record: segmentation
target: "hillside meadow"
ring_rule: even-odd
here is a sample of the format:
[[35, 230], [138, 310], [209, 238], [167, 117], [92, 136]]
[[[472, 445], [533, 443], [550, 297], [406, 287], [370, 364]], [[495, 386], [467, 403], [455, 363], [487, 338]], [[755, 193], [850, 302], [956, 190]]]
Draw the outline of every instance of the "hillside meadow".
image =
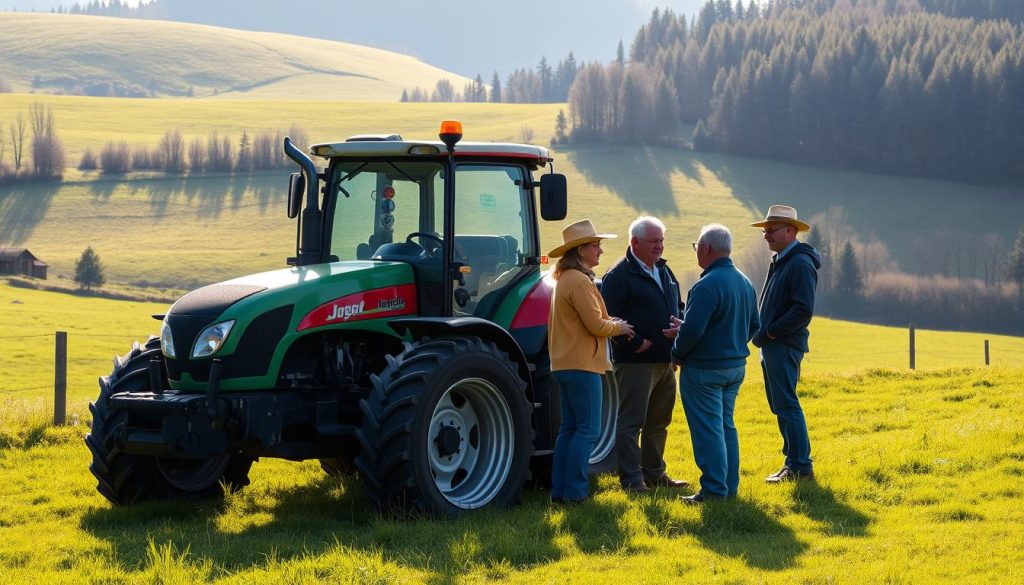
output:
[[[434, 139], [441, 119], [460, 119], [468, 141], [521, 141], [526, 128], [536, 143], [547, 144], [553, 136], [554, 119], [564, 104], [382, 103], [271, 100], [177, 99], [145, 100], [0, 94], [0, 125], [37, 102], [51, 109], [70, 164], [64, 183], [0, 185], [0, 245], [26, 246], [50, 265], [51, 277], [71, 277], [75, 260], [89, 244], [99, 253], [111, 281], [181, 289], [281, 266], [294, 249], [294, 224], [284, 217], [286, 170], [253, 174], [180, 176], [146, 173], [110, 176], [74, 169], [87, 147], [97, 153], [109, 140], [154, 147], [167, 129], [179, 129], [187, 141], [217, 133], [237, 140], [242, 131], [304, 129], [311, 142], [335, 141], [359, 133], [399, 133], [408, 138]], [[646, 146], [555, 146], [555, 171], [567, 174], [570, 194], [569, 219], [591, 217], [600, 229], [625, 236], [630, 219], [640, 214], [657, 214], [668, 226], [666, 256], [685, 281], [698, 274], [689, 245], [704, 224], [719, 221], [735, 230], [734, 256], [745, 266], [763, 266], [768, 259], [758, 231], [745, 225], [762, 217], [770, 204], [784, 202], [797, 206], [803, 218], [840, 207], [847, 211], [851, 229], [866, 241], [883, 241], [896, 261], [911, 261], [915, 240], [943, 233], [998, 234], [1012, 242], [1024, 216], [1024, 194], [1021, 190], [802, 167], [748, 158]], [[542, 252], [559, 242], [562, 222], [541, 222]], [[606, 263], [622, 253], [624, 241], [606, 245]]]
[[404, 89], [419, 87], [431, 90], [440, 79], [447, 79], [460, 90], [471, 80], [425, 63], [410, 56], [360, 45], [278, 33], [258, 32], [170, 21], [67, 14], [2, 12], [0, 18], [0, 77], [6, 80], [15, 92], [68, 93], [84, 92], [88, 95], [139, 95], [149, 97], [201, 97], [227, 99], [301, 99], [398, 101]]
[[[612, 475], [595, 477], [593, 502], [574, 508], [550, 507], [545, 490], [526, 489], [522, 504], [510, 510], [486, 510], [455, 519], [380, 516], [369, 508], [356, 477], [327, 478], [315, 462], [260, 461], [253, 467], [251, 486], [218, 502], [114, 508], [96, 492], [82, 438], [88, 429], [87, 401], [96, 395], [95, 377], [110, 371], [110, 356], [157, 327], [149, 315], [166, 307], [0, 286], [0, 486], [0, 574], [5, 582], [197, 583], [314, 582], [393, 583], [591, 583], [595, 582], [822, 583], [1003, 582], [1024, 563], [1024, 511], [1020, 506], [1024, 468], [1024, 339], [992, 337], [998, 366], [985, 369], [966, 348], [980, 346], [981, 334], [919, 332], [919, 371], [904, 369], [905, 331], [816, 318], [800, 390], [810, 426], [818, 483], [768, 487], [761, 479], [780, 465], [779, 437], [753, 360], [736, 406], [742, 454], [740, 499], [699, 508], [686, 507], [664, 488], [648, 496], [626, 497]], [[53, 329], [69, 330], [70, 425], [58, 428], [49, 426]], [[683, 414], [677, 405], [666, 458], [673, 475], [697, 480]]]

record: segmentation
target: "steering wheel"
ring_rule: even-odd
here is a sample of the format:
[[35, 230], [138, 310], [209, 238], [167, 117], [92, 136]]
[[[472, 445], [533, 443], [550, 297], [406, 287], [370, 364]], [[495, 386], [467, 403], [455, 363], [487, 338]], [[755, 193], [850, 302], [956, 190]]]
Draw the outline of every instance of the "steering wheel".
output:
[[441, 250], [443, 246], [443, 241], [440, 236], [427, 232], [421, 232], [417, 231], [411, 233], [407, 236], [405, 241], [408, 243], [415, 243], [411, 241], [414, 237], [418, 237], [436, 241], [438, 245], [434, 249], [429, 249], [424, 246], [424, 250], [431, 256], [435, 256], [439, 250]]

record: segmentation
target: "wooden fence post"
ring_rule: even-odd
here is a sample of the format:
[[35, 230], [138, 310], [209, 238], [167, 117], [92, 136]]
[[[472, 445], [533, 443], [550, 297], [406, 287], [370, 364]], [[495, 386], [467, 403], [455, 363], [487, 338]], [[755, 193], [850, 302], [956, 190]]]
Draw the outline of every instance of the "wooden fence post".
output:
[[984, 343], [985, 365], [989, 366], [990, 364], [989, 340], [985, 338]]
[[912, 322], [909, 326], [909, 366], [911, 370], [914, 370], [916, 365], [916, 358], [915, 335], [915, 328]]
[[59, 426], [65, 424], [66, 411], [67, 369], [67, 333], [62, 331], [57, 331], [55, 342], [55, 369], [54, 392], [54, 425]]

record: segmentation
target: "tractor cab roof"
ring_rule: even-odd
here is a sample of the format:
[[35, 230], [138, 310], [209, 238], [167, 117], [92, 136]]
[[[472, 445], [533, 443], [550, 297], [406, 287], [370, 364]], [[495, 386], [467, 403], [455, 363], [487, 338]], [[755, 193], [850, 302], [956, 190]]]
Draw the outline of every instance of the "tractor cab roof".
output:
[[[345, 142], [323, 143], [312, 145], [309, 150], [313, 155], [327, 159], [335, 157], [374, 158], [412, 157], [434, 158], [447, 157], [446, 145], [439, 141], [405, 141], [398, 135], [391, 135], [361, 135], [350, 137]], [[511, 143], [459, 142], [455, 147], [455, 158], [460, 159], [517, 159], [536, 169], [544, 166], [552, 160], [547, 148], [531, 145]]]

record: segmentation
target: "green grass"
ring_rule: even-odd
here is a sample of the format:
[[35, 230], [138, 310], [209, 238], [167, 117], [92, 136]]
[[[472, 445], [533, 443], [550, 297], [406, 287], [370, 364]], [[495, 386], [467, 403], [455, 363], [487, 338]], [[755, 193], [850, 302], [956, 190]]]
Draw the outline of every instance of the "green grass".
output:
[[187, 96], [190, 90], [194, 98], [265, 99], [308, 99], [398, 101], [404, 88], [420, 87], [432, 90], [439, 79], [447, 78], [460, 90], [470, 79], [436, 68], [410, 56], [353, 44], [274, 33], [256, 32], [176, 22], [73, 15], [7, 12], [0, 14], [0, 74], [19, 94], [34, 91], [46, 93], [104, 82], [134, 87], [157, 96]]
[[[577, 508], [551, 508], [543, 491], [526, 490], [523, 505], [507, 511], [482, 511], [457, 520], [383, 517], [372, 511], [355, 478], [328, 479], [314, 462], [259, 461], [252, 470], [252, 485], [222, 502], [111, 507], [97, 492], [87, 468], [90, 456], [81, 440], [88, 428], [86, 401], [96, 395], [95, 377], [109, 372], [109, 356], [157, 326], [148, 316], [162, 307], [0, 286], [0, 486], [0, 571], [4, 582], [221, 583], [282, 582], [434, 583], [749, 582], [777, 583], [1003, 581], [1023, 564], [1024, 512], [1019, 505], [1024, 464], [1024, 385], [1024, 338], [994, 338], [994, 345], [1018, 356], [1012, 367], [964, 367], [974, 359], [936, 349], [935, 360], [913, 373], [879, 357], [906, 349], [901, 331], [817, 318], [800, 390], [809, 423], [819, 484], [773, 487], [760, 480], [780, 465], [778, 428], [766, 405], [760, 375], [752, 362], [736, 406], [742, 453], [740, 500], [694, 510], [663, 489], [644, 497], [626, 497], [612, 475], [595, 478], [593, 502]], [[51, 428], [49, 389], [11, 391], [11, 383], [45, 387], [52, 382], [52, 336], [14, 340], [15, 335], [45, 335], [59, 326], [70, 331], [70, 426]], [[684, 418], [677, 405], [667, 456], [670, 473], [693, 481], [697, 479]], [[919, 348], [973, 345], [981, 337], [971, 334], [919, 332]]]

